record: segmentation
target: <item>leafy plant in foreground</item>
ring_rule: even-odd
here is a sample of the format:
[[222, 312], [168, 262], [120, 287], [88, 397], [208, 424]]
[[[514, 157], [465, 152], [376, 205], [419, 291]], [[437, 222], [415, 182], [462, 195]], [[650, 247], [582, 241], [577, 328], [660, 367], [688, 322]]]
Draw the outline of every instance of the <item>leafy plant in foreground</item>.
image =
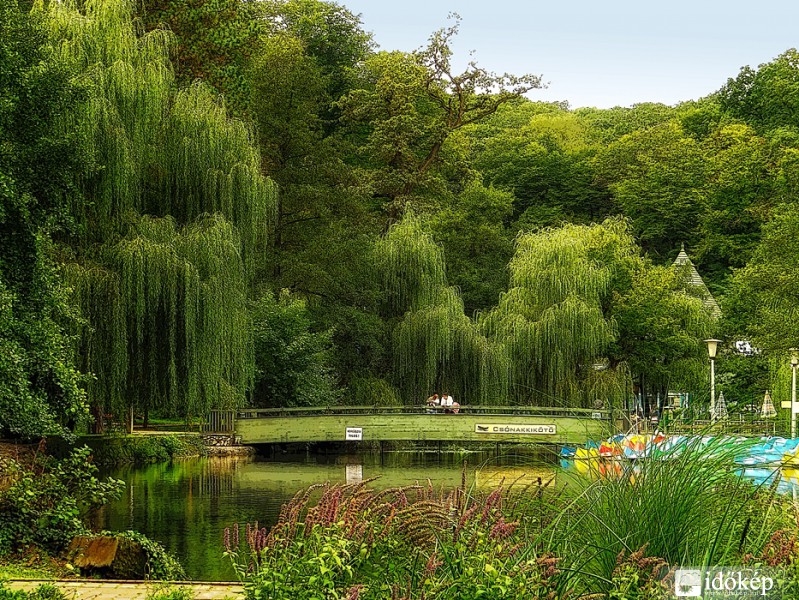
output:
[[[277, 524], [269, 530], [248, 525], [243, 532], [236, 526], [225, 531], [225, 553], [231, 560], [250, 598], [289, 599], [300, 595], [305, 598], [357, 598], [361, 600], [392, 598], [458, 599], [485, 598], [556, 598], [559, 585], [558, 559], [549, 555], [535, 556], [522, 510], [517, 512], [504, 489], [497, 489], [487, 495], [469, 495], [463, 486], [448, 493], [436, 493], [430, 484], [375, 491], [363, 483], [352, 486], [312, 486], [284, 506]], [[321, 487], [322, 495], [315, 503], [311, 500]]]
[[90, 461], [90, 450], [86, 447], [76, 449], [66, 458], [60, 461], [38, 455], [33, 465], [28, 469], [11, 459], [2, 462], [5, 477], [12, 483], [0, 492], [0, 554], [20, 549], [26, 546], [35, 545], [52, 552], [62, 550], [74, 536], [85, 532], [84, 519], [90, 510], [120, 496], [125, 482], [113, 479], [99, 480], [97, 467]]

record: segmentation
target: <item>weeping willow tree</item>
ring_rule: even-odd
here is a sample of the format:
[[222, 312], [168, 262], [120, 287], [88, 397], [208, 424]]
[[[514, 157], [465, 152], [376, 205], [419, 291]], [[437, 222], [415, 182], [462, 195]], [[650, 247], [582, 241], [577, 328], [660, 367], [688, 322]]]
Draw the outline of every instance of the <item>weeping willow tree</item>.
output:
[[641, 256], [626, 220], [610, 219], [597, 225], [569, 225], [520, 236], [510, 266], [512, 287], [500, 297], [498, 305], [479, 320], [487, 337], [505, 345], [512, 368], [511, 397], [518, 403], [609, 408], [622, 406], [632, 392], [632, 379], [645, 373], [667, 389], [672, 384], [685, 385], [703, 368], [701, 340], [708, 334], [711, 315], [704, 312], [701, 300], [690, 295], [679, 273], [652, 265]]
[[481, 324], [490, 338], [504, 342], [512, 363], [512, 396], [516, 402], [543, 405], [572, 405], [591, 406], [606, 394], [623, 395], [629, 388], [629, 375], [625, 368], [607, 364], [606, 351], [617, 336], [616, 323], [605, 315], [604, 308], [610, 298], [614, 285], [623, 274], [624, 267], [636, 259], [635, 245], [622, 221], [607, 221], [600, 225], [584, 226], [572, 225], [524, 235], [518, 238], [516, 252], [509, 266], [511, 273], [511, 289], [501, 296], [498, 306], [483, 317]]
[[83, 198], [71, 208], [78, 228], [70, 241], [74, 255], [64, 268], [86, 322], [77, 336], [76, 356], [85, 370], [95, 375], [88, 392], [97, 412], [110, 410], [120, 415], [133, 406], [146, 413], [155, 408], [189, 416], [202, 414], [211, 407], [232, 407], [242, 400], [252, 381], [253, 360], [246, 301], [257, 263], [264, 253], [275, 210], [275, 186], [260, 174], [260, 158], [248, 127], [228, 117], [223, 102], [201, 83], [178, 90], [169, 59], [172, 35], [158, 30], [138, 36], [127, 0], [68, 0], [38, 5], [60, 58], [78, 75], [89, 96], [85, 109], [65, 116], [62, 127], [79, 135], [98, 168], [80, 182]]
[[477, 324], [465, 315], [463, 303], [457, 291], [447, 286], [442, 249], [423, 230], [420, 220], [410, 215], [392, 227], [376, 248], [386, 296], [386, 311], [394, 319], [393, 344], [393, 379], [406, 403], [417, 403], [434, 391], [448, 391], [464, 403], [500, 403], [505, 397], [508, 367], [502, 346], [489, 340], [481, 334]]
[[170, 32], [157, 30], [138, 36], [131, 14], [131, 4], [125, 0], [69, 0], [37, 7], [44, 13], [61, 60], [76, 72], [90, 95], [85, 109], [67, 116], [63, 129], [80, 134], [99, 168], [82, 183], [87, 201], [76, 203], [73, 209], [89, 242], [102, 242], [125, 226], [130, 213], [172, 216], [180, 223], [187, 223], [206, 213], [221, 213], [239, 230], [245, 262], [249, 268], [256, 253], [263, 252], [275, 210], [275, 186], [260, 174], [260, 158], [250, 130], [242, 122], [228, 117], [223, 100], [201, 83], [177, 90], [169, 55], [174, 41]]

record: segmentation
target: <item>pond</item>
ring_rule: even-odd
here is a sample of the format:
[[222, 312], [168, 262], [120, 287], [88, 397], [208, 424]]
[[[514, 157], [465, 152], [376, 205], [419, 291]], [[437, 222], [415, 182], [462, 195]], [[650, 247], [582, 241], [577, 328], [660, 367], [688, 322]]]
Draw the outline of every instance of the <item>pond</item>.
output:
[[338, 455], [284, 455], [277, 458], [210, 457], [135, 467], [129, 466], [117, 468], [103, 473], [126, 481], [127, 487], [123, 497], [98, 511], [91, 524], [98, 529], [139, 531], [160, 543], [179, 558], [191, 579], [224, 581], [234, 579], [232, 568], [222, 556], [223, 530], [234, 523], [258, 522], [267, 527], [276, 522], [282, 505], [298, 491], [316, 483], [353, 483], [367, 478], [380, 477], [371, 485], [381, 488], [408, 485], [429, 479], [436, 488], [452, 489], [460, 485], [465, 461], [467, 486], [490, 488], [523, 477], [534, 484], [538, 476], [549, 480], [556, 469], [553, 454], [397, 452], [387, 452], [382, 457], [378, 454]]

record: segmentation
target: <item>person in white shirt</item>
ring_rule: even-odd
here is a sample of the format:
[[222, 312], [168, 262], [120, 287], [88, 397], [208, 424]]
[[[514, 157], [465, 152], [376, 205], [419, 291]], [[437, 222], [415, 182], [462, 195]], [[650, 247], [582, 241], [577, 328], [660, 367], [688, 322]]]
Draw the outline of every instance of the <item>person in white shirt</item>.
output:
[[455, 402], [453, 398], [449, 393], [450, 392], [445, 392], [442, 396], [441, 402], [441, 406], [446, 407], [445, 412], [450, 413], [458, 413], [460, 407], [459, 403]]

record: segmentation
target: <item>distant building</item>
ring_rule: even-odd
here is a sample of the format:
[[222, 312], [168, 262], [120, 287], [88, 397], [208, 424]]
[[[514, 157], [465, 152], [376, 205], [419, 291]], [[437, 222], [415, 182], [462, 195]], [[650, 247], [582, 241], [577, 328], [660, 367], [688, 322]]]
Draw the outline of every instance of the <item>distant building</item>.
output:
[[698, 293], [698, 297], [702, 300], [703, 304], [713, 317], [717, 319], [721, 317], [721, 311], [719, 306], [685, 251], [683, 244], [679, 253], [672, 266], [683, 269], [687, 269], [688, 282]]

